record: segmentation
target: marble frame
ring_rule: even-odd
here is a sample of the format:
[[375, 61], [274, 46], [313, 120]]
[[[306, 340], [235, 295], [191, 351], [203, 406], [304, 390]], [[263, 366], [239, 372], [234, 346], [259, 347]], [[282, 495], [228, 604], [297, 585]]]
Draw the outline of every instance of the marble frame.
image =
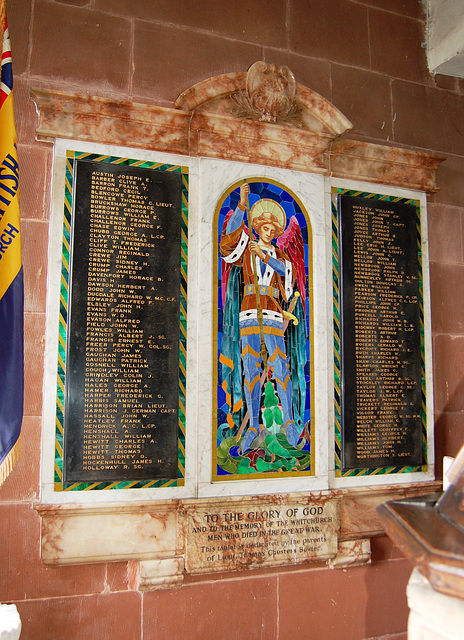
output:
[[[208, 328], [199, 338], [198, 345], [206, 366], [199, 371], [199, 409], [207, 416], [208, 428], [203, 428], [199, 414], [198, 452], [199, 468], [199, 496], [216, 496], [249, 495], [250, 491], [261, 494], [317, 490], [328, 487], [328, 469], [327, 465], [328, 449], [327, 431], [323, 428], [328, 418], [328, 405], [325, 385], [327, 366], [327, 328], [323, 319], [327, 313], [326, 306], [324, 266], [326, 262], [326, 237], [328, 226], [324, 208], [324, 178], [318, 175], [292, 170], [235, 162], [202, 158], [200, 162], [199, 217], [199, 236], [202, 255], [199, 277], [204, 286], [199, 285], [200, 297], [199, 305], [206, 320], [198, 323]], [[229, 480], [225, 482], [212, 482], [212, 445], [211, 436], [213, 369], [212, 354], [213, 326], [211, 314], [213, 306], [213, 245], [215, 241], [213, 220], [217, 202], [225, 190], [240, 179], [258, 176], [271, 179], [283, 184], [298, 196], [309, 214], [313, 228], [313, 273], [315, 342], [314, 346], [315, 404], [315, 476]], [[208, 361], [204, 356], [208, 352]]]
[[[96, 145], [84, 142], [57, 140], [55, 145], [53, 206], [50, 237], [47, 318], [46, 376], [44, 386], [43, 503], [61, 502], [66, 503], [109, 502], [110, 496], [104, 491], [55, 492], [50, 474], [53, 467], [54, 432], [50, 433], [49, 425], [54, 423], [55, 390], [51, 381], [56, 380], [57, 320], [56, 312], [59, 296], [59, 267], [61, 256], [62, 210], [64, 187], [64, 156], [67, 148], [188, 165], [190, 173], [189, 232], [189, 271], [196, 277], [189, 276], [188, 319], [188, 371], [197, 373], [188, 377], [188, 397], [185, 487], [111, 491], [111, 500], [175, 499], [194, 496], [209, 497], [289, 492], [411, 482], [411, 473], [358, 477], [336, 477], [333, 461], [332, 444], [334, 435], [333, 386], [332, 370], [333, 354], [332, 342], [330, 192], [332, 186], [337, 186], [418, 199], [422, 210], [422, 224], [427, 390], [427, 415], [429, 426], [433, 418], [428, 250], [426, 227], [426, 197], [420, 192], [372, 183], [335, 179], [293, 170], [217, 159], [193, 158], [106, 145]], [[213, 326], [212, 299], [213, 248], [214, 238], [213, 220], [216, 204], [224, 190], [238, 180], [253, 176], [267, 177], [284, 184], [300, 197], [310, 216], [313, 227], [315, 358], [315, 430], [314, 476], [230, 481], [226, 483], [212, 482], [212, 450], [211, 433], [213, 364], [211, 347]], [[414, 482], [433, 480], [433, 429], [428, 428], [428, 471], [413, 474]]]
[[[425, 471], [359, 476], [350, 476], [338, 477], [335, 470], [335, 456], [329, 462], [329, 486], [335, 489], [359, 486], [378, 486], [393, 483], [402, 485], [413, 482], [426, 482], [434, 479], [435, 475], [434, 471], [435, 467], [433, 428], [433, 380], [430, 293], [430, 276], [427, 227], [427, 204], [425, 192], [400, 188], [385, 184], [331, 178], [326, 180], [325, 190], [327, 211], [331, 210], [332, 192], [332, 187], [395, 196], [419, 201], [420, 205], [423, 293], [424, 323], [425, 372], [426, 380], [427, 467]], [[330, 407], [329, 430], [330, 428], [329, 442], [335, 442], [335, 430], [334, 405], [333, 398]], [[331, 339], [329, 349], [329, 362], [334, 363], [334, 345]], [[329, 304], [330, 308], [330, 322], [333, 323], [332, 308]], [[332, 287], [331, 278], [327, 284]], [[327, 268], [332, 267], [328, 263]]]
[[[60, 283], [61, 271], [61, 248], [63, 224], [63, 214], [66, 150], [71, 150], [112, 155], [163, 163], [188, 165], [191, 185], [189, 195], [190, 199], [189, 208], [189, 268], [195, 273], [198, 258], [196, 237], [197, 219], [196, 193], [197, 183], [195, 177], [197, 162], [183, 156], [177, 156], [164, 153], [143, 152], [139, 149], [94, 144], [78, 141], [57, 140], [55, 144], [53, 168], [53, 191], [49, 242], [46, 320], [46, 341], [45, 358], [42, 460], [42, 503], [83, 503], [146, 500], [151, 500], [155, 496], [159, 499], [187, 497], [195, 495], [195, 456], [186, 456], [185, 485], [173, 488], [141, 488], [136, 490], [122, 489], [95, 491], [55, 491], [53, 477], [54, 464], [57, 367]], [[187, 381], [186, 450], [195, 451], [195, 419], [197, 394], [195, 377], [189, 373], [194, 366], [193, 355], [195, 348], [195, 322], [188, 317], [195, 315], [194, 301], [196, 296], [195, 280], [189, 278], [189, 294], [187, 302], [188, 331], [187, 342]]]

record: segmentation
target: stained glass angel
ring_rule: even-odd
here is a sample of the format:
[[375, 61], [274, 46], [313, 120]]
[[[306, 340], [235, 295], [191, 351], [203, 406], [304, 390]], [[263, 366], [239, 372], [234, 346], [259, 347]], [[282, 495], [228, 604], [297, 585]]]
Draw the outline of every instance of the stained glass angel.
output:
[[293, 215], [288, 223], [284, 208], [272, 198], [260, 198], [248, 209], [249, 185], [245, 182], [240, 188], [240, 200], [235, 210], [228, 213], [225, 219], [220, 245], [222, 260], [222, 280], [224, 296], [223, 331], [220, 359], [222, 370], [222, 387], [225, 393], [229, 412], [227, 418], [230, 428], [237, 424], [237, 416], [243, 415], [236, 437], [243, 454], [264, 444], [269, 435], [283, 434], [287, 444], [294, 449], [303, 435], [306, 395], [305, 367], [307, 360], [306, 340], [307, 332], [305, 317], [306, 281], [303, 238], [297, 218]]

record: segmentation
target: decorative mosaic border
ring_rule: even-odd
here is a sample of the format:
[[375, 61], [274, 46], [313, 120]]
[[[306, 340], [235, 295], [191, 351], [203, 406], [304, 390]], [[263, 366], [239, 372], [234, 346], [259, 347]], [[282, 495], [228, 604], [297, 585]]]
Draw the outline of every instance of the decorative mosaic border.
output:
[[[185, 446], [186, 394], [187, 310], [188, 223], [188, 167], [103, 155], [67, 150], [66, 157], [65, 184], [60, 295], [59, 331], [58, 342], [58, 360], [55, 449], [54, 484], [55, 491], [109, 490], [116, 489], [151, 488], [185, 486]], [[63, 483], [64, 400], [65, 396], [68, 299], [69, 292], [71, 231], [73, 210], [73, 193], [75, 160], [82, 160], [146, 168], [157, 171], [182, 173], [181, 261], [179, 367], [178, 469], [178, 479], [126, 481], [119, 482]]]
[[[421, 233], [420, 202], [416, 200], [361, 191], [332, 187], [332, 200], [331, 204], [332, 220], [332, 250], [333, 312], [334, 324], [333, 328], [334, 342], [334, 413], [335, 439], [334, 443], [335, 465], [335, 477], [342, 477], [404, 473], [423, 472], [427, 471], [427, 439], [426, 406], [425, 357], [423, 287]], [[339, 274], [339, 240], [338, 217], [336, 198], [339, 194], [403, 204], [414, 205], [416, 210], [417, 247], [417, 253], [419, 265], [419, 297], [420, 319], [421, 353], [421, 389], [422, 401], [421, 412], [423, 464], [418, 466], [402, 466], [352, 469], [342, 472], [341, 457], [341, 392], [340, 388], [341, 372], [340, 325]]]

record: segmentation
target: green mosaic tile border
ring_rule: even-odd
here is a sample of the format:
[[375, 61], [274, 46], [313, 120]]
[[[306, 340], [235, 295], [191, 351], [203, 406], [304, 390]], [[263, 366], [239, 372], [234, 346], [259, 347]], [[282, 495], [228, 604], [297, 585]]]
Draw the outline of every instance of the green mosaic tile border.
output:
[[[426, 405], [425, 358], [423, 287], [421, 234], [420, 202], [416, 200], [361, 191], [332, 187], [332, 201], [331, 205], [332, 221], [332, 265], [333, 297], [333, 315], [334, 323], [333, 327], [334, 343], [334, 395], [335, 435], [334, 448], [336, 477], [343, 477], [421, 472], [427, 471], [427, 438]], [[339, 273], [339, 254], [338, 213], [335, 198], [339, 194], [403, 204], [413, 204], [416, 209], [417, 251], [419, 266], [419, 290], [421, 350], [421, 382], [422, 404], [421, 412], [423, 464], [418, 466], [404, 466], [352, 469], [342, 472], [341, 459], [341, 393], [340, 389], [341, 369], [340, 324]]]
[[[62, 254], [58, 348], [58, 362], [56, 414], [54, 484], [55, 491], [77, 491], [172, 487], [183, 486], [185, 482], [185, 441], [186, 405], [186, 364], [187, 342], [187, 278], [188, 256], [188, 167], [112, 156], [72, 151], [67, 151], [66, 158]], [[135, 166], [160, 171], [182, 173], [181, 265], [180, 312], [179, 373], [178, 468], [177, 479], [112, 482], [76, 483], [63, 483], [64, 405], [66, 370], [67, 325], [70, 264], [71, 227], [73, 204], [73, 185], [75, 161], [80, 159], [129, 166]]]

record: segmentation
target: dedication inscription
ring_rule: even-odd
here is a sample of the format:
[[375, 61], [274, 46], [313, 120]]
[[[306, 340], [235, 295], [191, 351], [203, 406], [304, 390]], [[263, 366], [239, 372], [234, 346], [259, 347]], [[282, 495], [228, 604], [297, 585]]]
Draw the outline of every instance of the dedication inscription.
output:
[[338, 526], [337, 509], [335, 501], [313, 499], [312, 501], [304, 497], [294, 498], [288, 496], [274, 501], [257, 498], [241, 499], [237, 501], [199, 501], [195, 504], [184, 503], [186, 508], [185, 529], [186, 550], [185, 561], [187, 571], [195, 573], [247, 569], [252, 567], [299, 563], [307, 561], [321, 561], [333, 558], [337, 552], [337, 530]]
[[76, 163], [67, 358], [64, 437], [64, 478], [65, 482], [177, 478], [178, 433], [179, 317], [181, 216], [181, 174], [79, 159]]
[[422, 440], [421, 316], [420, 265], [418, 251], [417, 213], [414, 205], [341, 195], [338, 199], [340, 237], [342, 357], [341, 387], [342, 392], [342, 468], [346, 469], [417, 465], [423, 464]]

